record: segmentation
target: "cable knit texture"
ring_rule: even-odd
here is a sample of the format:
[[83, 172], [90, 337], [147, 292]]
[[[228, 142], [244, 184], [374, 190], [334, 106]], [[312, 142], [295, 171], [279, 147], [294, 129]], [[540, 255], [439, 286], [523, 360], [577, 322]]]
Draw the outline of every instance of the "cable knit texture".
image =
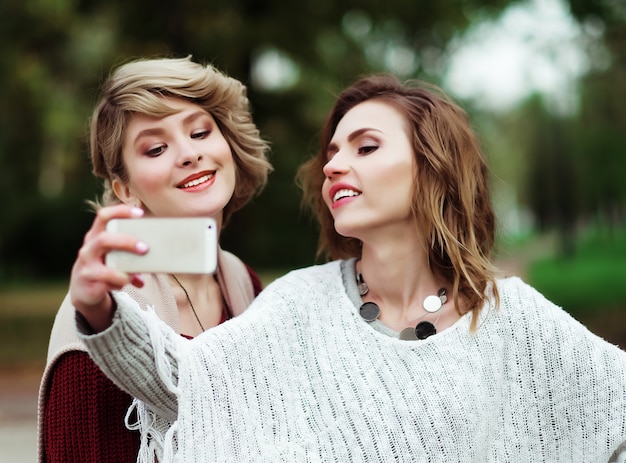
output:
[[[125, 425], [126, 414], [132, 424], [136, 422], [135, 411], [141, 410], [135, 405], [129, 413], [133, 398], [121, 390], [106, 377], [85, 351], [85, 347], [76, 335], [74, 328], [75, 310], [67, 295], [57, 314], [51, 335], [46, 369], [42, 378], [39, 394], [38, 434], [39, 462], [54, 463], [86, 462], [93, 463], [129, 463], [137, 461], [140, 444], [139, 426], [132, 426], [133, 430], [129, 430]], [[217, 276], [223, 294], [234, 314], [241, 313], [261, 289], [261, 283], [255, 273], [235, 256], [220, 249], [218, 256], [219, 265]], [[151, 305], [158, 308], [159, 316], [174, 328], [178, 327], [178, 312], [167, 274], [145, 274], [145, 287], [140, 289], [129, 286], [125, 289], [144, 307]]]
[[123, 425], [125, 416], [132, 400], [130, 396], [117, 388], [100, 370], [85, 352], [71, 351], [60, 357], [50, 379], [49, 395], [56, 399], [49, 402], [43, 419], [47, 424], [43, 430], [45, 442], [52, 443], [47, 446], [46, 461], [51, 462], [81, 462], [79, 461], [130, 463], [135, 462], [139, 449], [139, 433], [126, 430]]
[[[101, 334], [84, 337], [91, 354], [108, 375], [163, 416], [177, 419], [169, 430], [153, 429], [149, 432], [165, 441], [165, 449], [156, 452], [162, 461], [197, 462], [221, 461], [304, 462], [355, 461], [384, 462], [623, 462], [626, 437], [626, 352], [600, 339], [517, 277], [498, 280], [501, 306], [482, 309], [477, 333], [471, 333], [469, 314], [444, 331], [423, 341], [403, 341], [382, 334], [360, 318], [355, 298], [353, 263], [335, 262], [292, 272], [271, 284], [243, 315], [188, 341], [181, 339], [154, 315], [137, 309], [134, 300], [117, 294], [118, 310], [113, 326]], [[155, 355], [152, 349], [155, 338], [164, 350]], [[168, 374], [169, 387], [158, 374]]]

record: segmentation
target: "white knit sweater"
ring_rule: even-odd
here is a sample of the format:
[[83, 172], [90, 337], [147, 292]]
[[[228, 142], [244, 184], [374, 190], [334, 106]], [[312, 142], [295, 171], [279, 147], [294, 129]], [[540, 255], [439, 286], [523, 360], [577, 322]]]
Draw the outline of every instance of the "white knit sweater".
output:
[[469, 314], [441, 333], [421, 341], [403, 341], [381, 333], [359, 317], [353, 262], [338, 261], [293, 272], [271, 284], [244, 314], [189, 341], [179, 337], [157, 317], [137, 309], [135, 301], [117, 293], [118, 308], [113, 326], [101, 334], [83, 337], [93, 358], [114, 381], [152, 407], [159, 416], [174, 421], [166, 434], [159, 434], [152, 422], [144, 423], [151, 441], [165, 446], [157, 452], [164, 461], [197, 462], [541, 462], [591, 463], [626, 460], [626, 353], [597, 337], [518, 278], [499, 279], [500, 308], [484, 307], [476, 334], [469, 331]]

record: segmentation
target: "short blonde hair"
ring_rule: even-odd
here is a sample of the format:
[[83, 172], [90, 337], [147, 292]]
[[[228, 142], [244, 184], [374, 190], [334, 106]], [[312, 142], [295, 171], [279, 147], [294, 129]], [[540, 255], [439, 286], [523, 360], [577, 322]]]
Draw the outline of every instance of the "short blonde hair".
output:
[[176, 112], [165, 104], [163, 97], [180, 98], [199, 105], [213, 116], [232, 151], [236, 169], [236, 182], [233, 196], [224, 209], [223, 224], [227, 223], [231, 215], [242, 207], [264, 188], [272, 168], [267, 158], [270, 146], [262, 138], [252, 118], [246, 87], [239, 81], [225, 75], [210, 65], [201, 65], [187, 58], [140, 59], [125, 64], [117, 68], [103, 84], [101, 97], [91, 117], [90, 134], [90, 151], [94, 175], [104, 178], [104, 190], [100, 201], [101, 205], [112, 205], [120, 202], [112, 190], [111, 181], [117, 178], [124, 183], [128, 183], [128, 173], [123, 163], [122, 148], [128, 123], [134, 112], [155, 117], [163, 117]]

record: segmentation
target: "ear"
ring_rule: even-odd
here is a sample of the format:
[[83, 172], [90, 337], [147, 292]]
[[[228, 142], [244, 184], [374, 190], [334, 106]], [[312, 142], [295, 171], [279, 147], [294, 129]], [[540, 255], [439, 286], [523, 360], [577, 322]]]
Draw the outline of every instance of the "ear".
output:
[[111, 187], [114, 193], [119, 200], [125, 204], [130, 206], [141, 207], [141, 202], [132, 192], [130, 187], [116, 178], [111, 181]]

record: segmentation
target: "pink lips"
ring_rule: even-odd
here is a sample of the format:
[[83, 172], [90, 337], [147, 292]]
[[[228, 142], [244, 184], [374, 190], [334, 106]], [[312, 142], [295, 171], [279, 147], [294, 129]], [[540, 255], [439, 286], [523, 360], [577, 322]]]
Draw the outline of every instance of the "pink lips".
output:
[[215, 176], [216, 171], [204, 171], [189, 176], [177, 185], [177, 188], [186, 190], [186, 191], [203, 189], [213, 183]]
[[329, 198], [333, 209], [337, 208], [347, 203], [352, 201], [356, 198], [361, 195], [361, 191], [348, 184], [344, 183], [339, 183], [331, 187], [329, 191]]

